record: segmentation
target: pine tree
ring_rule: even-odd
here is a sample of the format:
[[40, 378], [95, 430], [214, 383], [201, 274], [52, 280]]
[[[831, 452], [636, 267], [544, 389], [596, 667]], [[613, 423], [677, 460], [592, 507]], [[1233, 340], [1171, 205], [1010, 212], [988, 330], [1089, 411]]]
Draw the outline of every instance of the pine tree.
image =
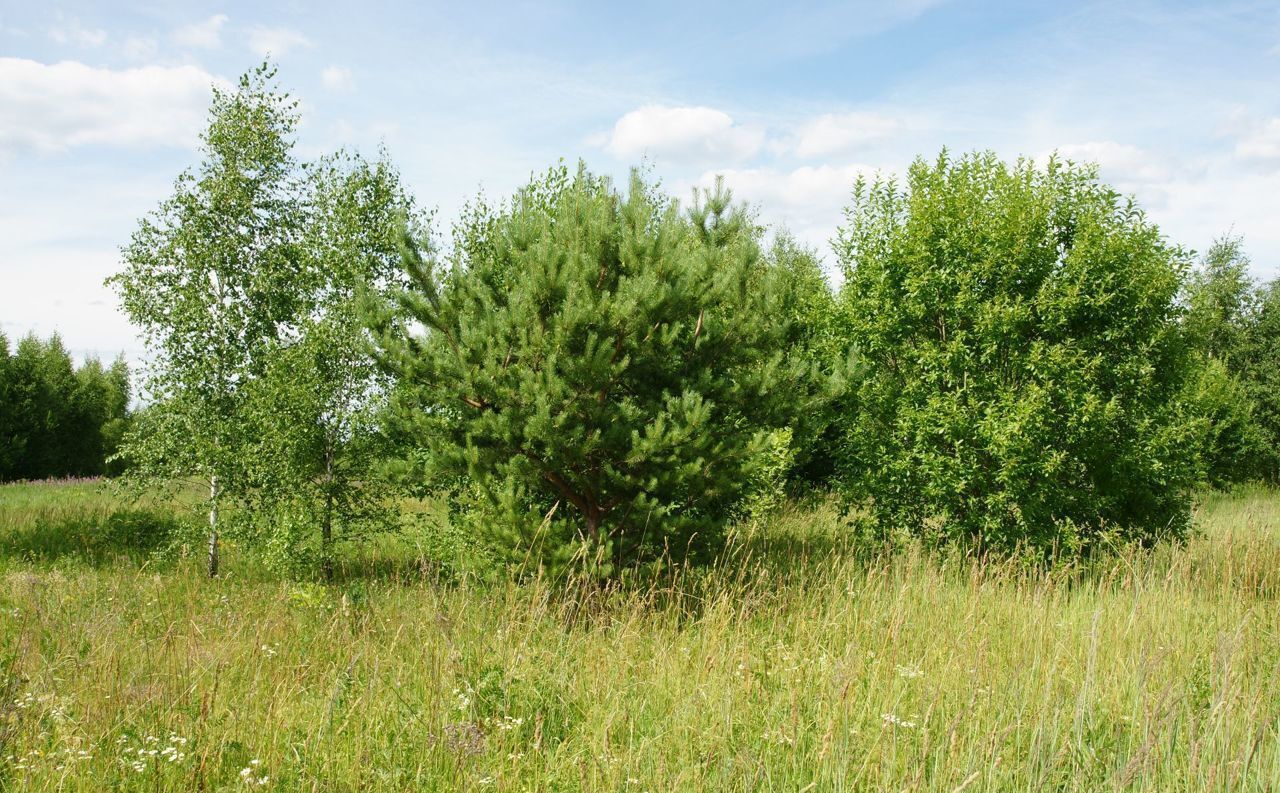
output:
[[811, 408], [807, 362], [786, 354], [786, 279], [760, 254], [760, 230], [721, 187], [702, 194], [686, 214], [636, 173], [625, 195], [600, 176], [559, 167], [518, 192], [507, 207], [474, 204], [457, 228], [450, 257], [411, 249], [404, 260], [414, 286], [372, 315], [383, 362], [398, 379], [394, 426], [422, 447], [427, 482], [450, 482], [462, 510], [460, 517], [509, 560], [557, 564], [586, 560], [603, 573], [669, 553], [676, 558], [712, 552], [749, 483], [769, 431], [787, 426], [794, 411]]

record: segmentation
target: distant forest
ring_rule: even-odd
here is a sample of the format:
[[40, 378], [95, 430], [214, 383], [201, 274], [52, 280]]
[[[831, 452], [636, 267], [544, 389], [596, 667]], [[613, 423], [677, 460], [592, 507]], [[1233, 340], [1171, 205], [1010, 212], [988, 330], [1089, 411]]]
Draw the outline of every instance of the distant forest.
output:
[[107, 461], [115, 454], [129, 424], [130, 378], [127, 363], [121, 358], [106, 366], [92, 357], [77, 368], [68, 350], [56, 334], [44, 341], [31, 334], [21, 339], [11, 351], [8, 338], [0, 333], [0, 480], [99, 476], [117, 474], [123, 463]]

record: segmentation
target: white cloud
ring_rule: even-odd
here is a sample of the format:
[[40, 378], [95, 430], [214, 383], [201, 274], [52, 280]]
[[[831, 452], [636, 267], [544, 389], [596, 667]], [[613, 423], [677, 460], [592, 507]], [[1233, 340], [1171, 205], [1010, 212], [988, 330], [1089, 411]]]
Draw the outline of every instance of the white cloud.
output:
[[171, 37], [174, 43], [181, 47], [203, 49], [215, 49], [221, 46], [221, 32], [223, 27], [229, 19], [226, 14], [216, 14], [200, 22], [190, 24], [180, 27], [173, 32]]
[[706, 107], [676, 107], [648, 105], [629, 112], [619, 119], [603, 144], [607, 151], [624, 160], [647, 155], [660, 161], [677, 162], [739, 162], [759, 152], [764, 142], [764, 131], [739, 125], [725, 112]]
[[211, 85], [216, 81], [212, 75], [194, 66], [161, 67], [156, 66], [119, 70], [92, 67], [71, 60], [49, 65], [20, 58], [0, 58], [0, 154], [28, 151], [51, 153], [82, 145], [138, 145], [193, 146], [208, 106]]
[[59, 12], [57, 23], [49, 31], [50, 38], [58, 44], [72, 44], [82, 47], [98, 47], [105, 43], [107, 36], [106, 31], [99, 29], [90, 29], [83, 27], [78, 18], [74, 17], [66, 18]]
[[1235, 147], [1235, 155], [1244, 162], [1261, 167], [1265, 171], [1280, 170], [1280, 118], [1272, 118], [1255, 126], [1242, 135]]
[[308, 47], [313, 44], [305, 35], [297, 31], [285, 28], [272, 28], [259, 25], [252, 28], [248, 32], [248, 44], [251, 50], [260, 57], [270, 55], [277, 58], [282, 57], [290, 50], [300, 47]]
[[354, 89], [354, 80], [351, 71], [345, 67], [329, 66], [324, 69], [321, 74], [322, 85], [329, 90], [337, 92], [348, 92]]
[[796, 155], [803, 158], [822, 157], [853, 152], [862, 147], [888, 139], [903, 128], [902, 122], [895, 117], [873, 112], [851, 112], [840, 114], [825, 114], [811, 120], [800, 127], [795, 147]]

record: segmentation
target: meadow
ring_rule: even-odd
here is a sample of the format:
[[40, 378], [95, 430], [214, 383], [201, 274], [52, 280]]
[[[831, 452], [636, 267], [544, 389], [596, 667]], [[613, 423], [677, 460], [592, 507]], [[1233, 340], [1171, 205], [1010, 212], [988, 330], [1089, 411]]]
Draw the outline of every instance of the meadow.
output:
[[1205, 496], [1196, 510], [1198, 534], [1184, 546], [1120, 550], [1103, 561], [1044, 571], [906, 548], [878, 554], [854, 553], [843, 542], [838, 512], [828, 504], [790, 507], [759, 525], [740, 527], [722, 561], [709, 569], [655, 575], [650, 582], [607, 588], [537, 579], [497, 583], [442, 568], [411, 532], [347, 557], [334, 584], [284, 580], [230, 545], [222, 578], [203, 577], [199, 559], [156, 552], [184, 515], [173, 503], [129, 504], [101, 483], [0, 486], [0, 788], [16, 790], [1055, 790], [1275, 790], [1280, 778], [1280, 494], [1259, 488]]

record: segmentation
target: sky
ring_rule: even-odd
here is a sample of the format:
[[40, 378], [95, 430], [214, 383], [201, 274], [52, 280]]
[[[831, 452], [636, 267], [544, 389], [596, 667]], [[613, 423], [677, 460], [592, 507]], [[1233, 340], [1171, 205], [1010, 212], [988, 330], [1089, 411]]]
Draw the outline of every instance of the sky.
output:
[[373, 2], [0, 2], [0, 330], [9, 337], [57, 332], [76, 356], [145, 358], [145, 351], [102, 279], [119, 269], [119, 253], [142, 217], [171, 194], [176, 176], [199, 163], [198, 141], [213, 84], [227, 84], [268, 56], [302, 109], [296, 153], [306, 160], [346, 146], [371, 156], [384, 146], [421, 206], [435, 209], [442, 229], [473, 194], [501, 197], [562, 158], [621, 179], [642, 162], [679, 198], [723, 175], [737, 197], [753, 203], [761, 221], [789, 231], [826, 255], [857, 175], [900, 173], [915, 157], [988, 148], [1007, 158], [1061, 156], [1098, 163], [1103, 178], [1136, 199], [1172, 242], [1200, 251], [1224, 233], [1242, 235], [1257, 279], [1280, 277], [1280, 2], [1030, 2], [919, 0], [820, 3], [732, 2]]

